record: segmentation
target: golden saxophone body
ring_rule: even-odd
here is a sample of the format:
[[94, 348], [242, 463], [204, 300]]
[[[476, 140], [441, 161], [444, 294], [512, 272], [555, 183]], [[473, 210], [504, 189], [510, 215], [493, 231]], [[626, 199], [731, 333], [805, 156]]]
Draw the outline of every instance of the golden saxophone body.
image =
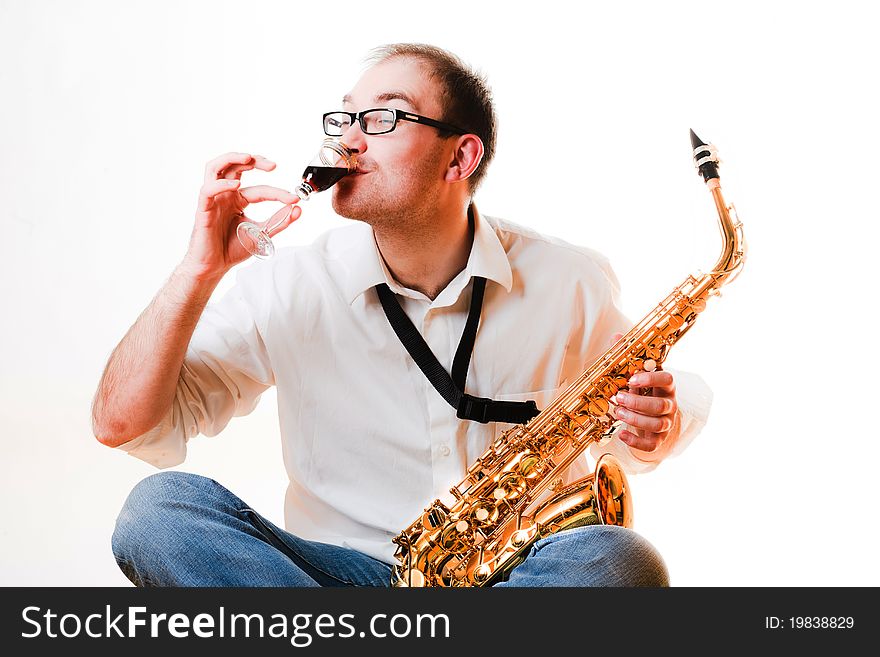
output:
[[609, 440], [620, 423], [609, 416], [610, 398], [626, 386], [630, 377], [640, 370], [653, 371], [663, 364], [671, 347], [688, 331], [713, 295], [737, 274], [745, 262], [746, 246], [735, 210], [723, 198], [717, 169], [719, 161], [713, 146], [705, 144], [691, 131], [695, 163], [714, 199], [723, 240], [723, 253], [709, 272], [689, 277], [599, 358], [552, 403], [529, 422], [507, 430], [469, 467], [465, 478], [449, 490], [454, 500], [449, 506], [436, 499], [419, 518], [392, 540], [397, 546], [392, 577], [393, 586], [446, 587], [490, 586], [502, 580], [523, 560], [535, 541], [561, 530], [592, 524], [632, 525], [632, 503], [623, 466], [609, 453], [598, 459], [593, 474], [564, 486], [564, 472], [592, 444]]

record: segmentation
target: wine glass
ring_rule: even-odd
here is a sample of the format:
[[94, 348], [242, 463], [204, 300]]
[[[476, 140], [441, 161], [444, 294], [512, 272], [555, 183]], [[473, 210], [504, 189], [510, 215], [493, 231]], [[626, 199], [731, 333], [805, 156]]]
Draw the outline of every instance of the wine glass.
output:
[[[318, 152], [306, 167], [302, 175], [302, 181], [293, 192], [302, 200], [306, 200], [313, 194], [328, 189], [345, 176], [355, 172], [357, 165], [355, 153], [340, 140], [328, 138], [323, 141]], [[246, 250], [257, 258], [266, 259], [274, 256], [275, 248], [270, 236], [272, 230], [286, 220], [289, 214], [281, 213], [281, 217], [270, 225], [268, 221], [265, 226], [249, 221], [243, 221], [237, 227], [236, 231], [239, 241]]]

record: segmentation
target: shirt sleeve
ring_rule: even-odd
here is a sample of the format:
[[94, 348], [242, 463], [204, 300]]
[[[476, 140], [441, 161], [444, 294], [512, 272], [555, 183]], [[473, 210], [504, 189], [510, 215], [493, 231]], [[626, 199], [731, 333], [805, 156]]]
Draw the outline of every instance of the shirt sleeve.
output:
[[[585, 362], [591, 363], [609, 348], [614, 333], [625, 333], [631, 329], [633, 324], [620, 309], [620, 289], [619, 282], [608, 260], [600, 254], [586, 249], [599, 271], [603, 285], [592, 292], [593, 301], [585, 301], [583, 306], [587, 311], [587, 325], [583, 341], [586, 357]], [[676, 388], [676, 397], [679, 408], [678, 419], [680, 430], [676, 441], [666, 458], [680, 455], [699, 433], [707, 421], [712, 401], [712, 391], [701, 377], [695, 373], [664, 367], [666, 371], [672, 373]], [[610, 453], [618, 459], [627, 473], [636, 474], [648, 472], [656, 468], [661, 461], [646, 462], [638, 459], [624, 442], [615, 435], [607, 444], [590, 446], [590, 454], [597, 459], [604, 453]]]
[[261, 395], [275, 380], [268, 353], [251, 300], [260, 298], [261, 286], [253, 277], [238, 275], [235, 286], [216, 303], [209, 303], [199, 320], [187, 350], [178, 381], [172, 408], [158, 425], [146, 433], [117, 448], [161, 469], [180, 464], [185, 460], [187, 441], [196, 435], [217, 436], [233, 417], [246, 415], [254, 409]]

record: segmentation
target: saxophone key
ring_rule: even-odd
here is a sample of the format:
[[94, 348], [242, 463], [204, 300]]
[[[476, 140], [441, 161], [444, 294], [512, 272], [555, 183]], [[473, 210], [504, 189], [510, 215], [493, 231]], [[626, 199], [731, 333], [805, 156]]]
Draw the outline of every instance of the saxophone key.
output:
[[609, 420], [606, 429], [596, 440], [596, 444], [600, 447], [607, 445], [610, 442], [618, 428], [622, 426], [622, 422], [618, 420], [612, 421]]
[[474, 582], [478, 584], [486, 581], [492, 573], [491, 567], [485, 565], [481, 565], [474, 569], [472, 576]]
[[519, 529], [512, 534], [510, 542], [511, 545], [516, 548], [520, 548], [528, 542], [534, 532], [527, 529]]
[[677, 313], [670, 315], [667, 321], [668, 326], [672, 329], [676, 330], [680, 328], [684, 325], [685, 321], [684, 317]]
[[598, 397], [589, 398], [588, 409], [589, 414], [597, 417], [606, 414], [609, 408], [609, 403], [606, 398]]
[[519, 498], [526, 490], [528, 486], [524, 477], [514, 472], [507, 472], [500, 477], [498, 481], [498, 486], [492, 494], [499, 501], [503, 499], [509, 501]]
[[644, 362], [641, 358], [634, 358], [629, 364], [627, 368], [629, 378], [638, 372], [643, 370]]
[[[467, 532], [469, 525], [465, 521], [450, 521], [443, 529], [440, 534], [439, 541], [439, 545], [444, 549], [452, 552], [461, 551], [465, 549], [470, 537]], [[459, 526], [465, 527], [463, 531], [459, 529]]]
[[489, 519], [490, 515], [491, 515], [489, 511], [484, 507], [478, 507], [474, 512], [474, 516], [478, 522], [484, 522]]
[[448, 513], [448, 509], [447, 509], [437, 501], [435, 504], [425, 510], [422, 517], [422, 526], [427, 531], [431, 531], [439, 527], [445, 523]]
[[601, 394], [607, 398], [611, 397], [619, 391], [619, 387], [615, 384], [614, 380], [609, 377], [605, 377], [596, 383], [596, 388]]
[[395, 582], [395, 587], [424, 587], [427, 581], [425, 575], [419, 570], [415, 568], [409, 568], [398, 574], [398, 577]]
[[540, 471], [541, 459], [537, 454], [531, 453], [526, 453], [520, 460], [518, 467], [518, 473], [527, 478], [532, 478], [538, 475]]

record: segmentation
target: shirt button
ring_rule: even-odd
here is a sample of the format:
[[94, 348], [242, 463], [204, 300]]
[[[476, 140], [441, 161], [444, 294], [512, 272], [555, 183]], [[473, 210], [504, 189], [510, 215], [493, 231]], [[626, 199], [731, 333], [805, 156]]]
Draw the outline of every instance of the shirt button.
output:
[[450, 449], [447, 445], [441, 445], [438, 450], [441, 456], [447, 456], [449, 455], [451, 450]]

